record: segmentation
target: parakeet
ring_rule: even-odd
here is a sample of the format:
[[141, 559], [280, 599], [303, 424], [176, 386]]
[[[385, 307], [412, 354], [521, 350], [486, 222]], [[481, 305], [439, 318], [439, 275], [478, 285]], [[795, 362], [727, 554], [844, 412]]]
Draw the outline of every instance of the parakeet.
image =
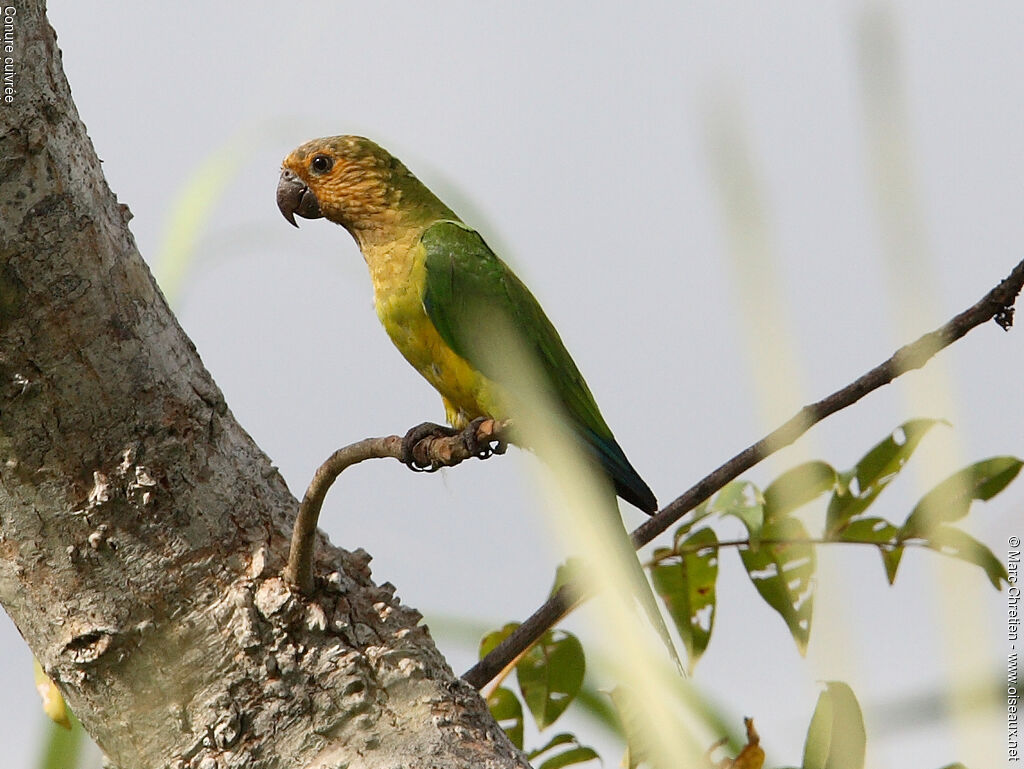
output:
[[478, 336], [488, 332], [477, 313], [496, 314], [535, 358], [539, 376], [575, 438], [609, 478], [619, 496], [650, 515], [658, 509], [655, 496], [625, 456], [601, 414], [589, 388], [556, 331], [532, 294], [475, 230], [468, 226], [391, 154], [367, 138], [337, 135], [305, 142], [284, 159], [277, 191], [277, 203], [286, 220], [297, 226], [294, 217], [325, 218], [342, 226], [353, 236], [369, 267], [377, 314], [390, 338], [406, 359], [442, 396], [448, 422], [459, 431], [478, 418], [514, 419], [506, 389], [513, 386], [480, 351]]

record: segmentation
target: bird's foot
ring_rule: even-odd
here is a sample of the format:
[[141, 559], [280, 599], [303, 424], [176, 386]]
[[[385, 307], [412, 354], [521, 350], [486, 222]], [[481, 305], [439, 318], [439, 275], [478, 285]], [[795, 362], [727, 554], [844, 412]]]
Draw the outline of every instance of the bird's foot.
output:
[[414, 472], [434, 472], [440, 469], [441, 465], [431, 462], [427, 464], [420, 463], [414, 455], [414, 448], [422, 440], [429, 438], [446, 438], [455, 436], [458, 432], [449, 427], [429, 422], [424, 422], [410, 429], [402, 439], [402, 462]]
[[495, 454], [504, 454], [507, 449], [507, 442], [499, 438], [491, 438], [481, 441], [478, 436], [479, 427], [491, 417], [476, 417], [461, 433], [461, 438], [470, 454], [480, 459], [486, 459]]

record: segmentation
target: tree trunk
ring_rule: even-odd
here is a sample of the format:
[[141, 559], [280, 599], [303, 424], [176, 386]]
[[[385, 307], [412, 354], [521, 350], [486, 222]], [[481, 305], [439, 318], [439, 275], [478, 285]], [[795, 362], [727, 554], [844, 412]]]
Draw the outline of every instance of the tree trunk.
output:
[[131, 214], [112, 196], [70, 95], [42, 0], [19, 2], [14, 19], [16, 94], [0, 96], [0, 599], [40, 661], [115, 767], [378, 767], [525, 766], [473, 690], [452, 675], [415, 611], [396, 602], [392, 587], [370, 582], [367, 555], [319, 544], [317, 589], [309, 600], [290, 590], [280, 578], [297, 504], [274, 467], [233, 418], [217, 388], [156, 287], [126, 226]]

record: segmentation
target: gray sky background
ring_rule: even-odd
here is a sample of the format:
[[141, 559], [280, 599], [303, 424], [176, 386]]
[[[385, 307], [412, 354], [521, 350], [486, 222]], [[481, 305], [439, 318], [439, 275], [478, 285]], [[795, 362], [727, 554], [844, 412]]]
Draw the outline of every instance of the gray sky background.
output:
[[[293, 147], [314, 136], [362, 132], [393, 151], [514, 264], [558, 327], [625, 450], [664, 503], [809, 401], [829, 393], [978, 299], [1022, 257], [1024, 6], [1018, 2], [865, 4], [857, 2], [585, 3], [88, 3], [52, 0], [50, 12], [74, 96], [116, 195], [131, 207], [138, 247], [156, 271], [174, 201], [204, 162], [215, 156], [239, 164], [196, 245], [196, 263], [176, 299], [178, 315], [238, 417], [300, 495], [316, 466], [337, 446], [443, 417], [439, 399], [392, 347], [375, 318], [366, 268], [347, 233], [323, 220], [289, 228], [273, 203], [279, 162]], [[865, 707], [872, 767], [998, 766], [1005, 757], [1005, 713], [983, 709], [966, 722], [902, 720], [897, 705], [915, 697], [935, 708], [955, 665], [966, 677], [1006, 676], [1006, 594], [994, 592], [980, 570], [917, 550], [906, 553], [895, 587], [887, 587], [877, 554], [865, 548], [824, 548], [808, 659], [801, 660], [784, 624], [756, 595], [733, 552], [722, 553], [715, 635], [694, 679], [733, 717], [754, 716], [771, 764], [799, 764], [805, 731], [822, 680], [846, 679]], [[336, 543], [372, 552], [374, 575], [431, 618], [523, 619], [543, 597], [564, 550], [546, 530], [530, 458], [515, 450], [507, 457], [432, 476], [412, 475], [391, 462], [362, 466], [341, 481], [327, 501], [322, 523]], [[941, 416], [954, 424], [929, 436], [919, 461], [877, 504], [880, 513], [900, 522], [922, 490], [964, 464], [995, 454], [1024, 455], [1024, 341], [989, 324], [945, 352], [940, 361], [836, 416], [748, 478], [763, 483], [795, 462], [817, 456], [845, 469], [897, 424], [913, 416]], [[8, 619], [0, 620], [1, 736], [9, 766], [30, 766], [41, 728], [27, 649]], [[1024, 481], [975, 511], [964, 526], [1005, 560], [1008, 536], [1024, 533]], [[457, 672], [470, 665], [476, 651], [442, 632], [438, 639]], [[899, 56], [890, 65], [866, 42], [888, 34]], [[890, 94], [895, 113], [872, 110], [871, 94]], [[871, 170], [879, 147], [891, 150], [884, 175]], [[743, 217], [727, 211], [737, 195], [752, 206]], [[631, 527], [643, 516], [624, 510]]]

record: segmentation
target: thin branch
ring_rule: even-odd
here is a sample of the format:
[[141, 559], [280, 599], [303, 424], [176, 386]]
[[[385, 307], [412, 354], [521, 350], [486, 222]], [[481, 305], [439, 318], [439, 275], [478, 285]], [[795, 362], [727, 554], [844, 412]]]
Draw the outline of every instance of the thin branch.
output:
[[[840, 539], [820, 537], [805, 537], [801, 538], [771, 538], [758, 540], [758, 546], [817, 545], [863, 545], [873, 547], [881, 550], [905, 547], [917, 547], [934, 550], [928, 543], [920, 539], [892, 540], [880, 541], [863, 538]], [[749, 548], [751, 544], [749, 537], [730, 540], [719, 540], [714, 542], [696, 543], [682, 543], [671, 550], [652, 557], [643, 565], [648, 568], [684, 554], [734, 547], [739, 548]]]
[[[318, 468], [301, 502], [293, 531], [288, 562], [284, 574], [286, 580], [297, 587], [305, 595], [311, 594], [314, 587], [313, 565], [315, 553], [316, 531], [319, 515], [327, 492], [341, 473], [350, 466], [373, 458], [392, 458], [403, 461], [402, 437], [395, 435], [384, 437], [368, 438], [337, 450]], [[483, 458], [466, 445], [465, 437], [461, 433], [450, 437], [426, 437], [413, 446], [413, 455], [420, 466], [437, 468], [454, 466], [471, 457]], [[478, 446], [485, 446], [501, 440], [502, 433], [510, 427], [507, 422], [485, 420], [477, 427], [476, 436]]]
[[[806, 406], [784, 424], [713, 471], [635, 530], [631, 536], [635, 548], [643, 547], [711, 495], [773, 453], [795, 441], [814, 425], [834, 413], [855, 403], [869, 393], [887, 384], [908, 371], [922, 367], [937, 353], [983, 323], [993, 320], [1006, 331], [1012, 324], [1015, 301], [1024, 284], [1024, 260], [1006, 278], [975, 304], [942, 326], [899, 349], [889, 358], [848, 385], [821, 400]], [[563, 586], [499, 645], [463, 675], [464, 680], [479, 689], [502, 670], [507, 664], [557, 622], [570, 609], [572, 593]]]

